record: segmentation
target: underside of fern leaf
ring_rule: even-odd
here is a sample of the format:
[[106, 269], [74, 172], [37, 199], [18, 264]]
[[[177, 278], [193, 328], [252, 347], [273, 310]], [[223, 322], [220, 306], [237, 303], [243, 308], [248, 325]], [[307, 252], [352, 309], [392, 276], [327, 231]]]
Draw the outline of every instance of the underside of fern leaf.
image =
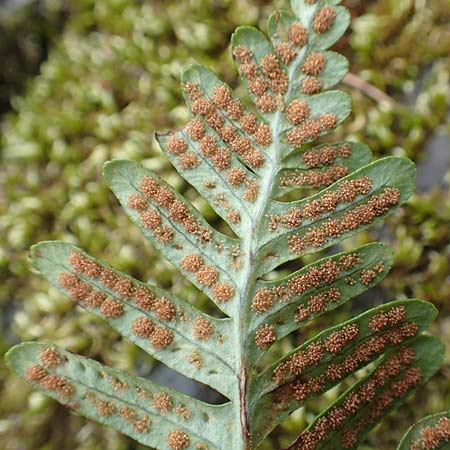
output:
[[450, 410], [425, 417], [409, 428], [405, 434], [398, 447], [397, 450], [435, 450], [440, 449], [442, 450], [450, 448]]
[[414, 191], [414, 166], [407, 158], [391, 157], [372, 162], [368, 146], [346, 141], [327, 143], [322, 138], [335, 129], [351, 112], [349, 95], [334, 89], [348, 71], [346, 58], [327, 49], [343, 35], [349, 23], [349, 12], [335, 0], [291, 0], [292, 12], [276, 11], [269, 20], [268, 36], [251, 26], [238, 28], [231, 39], [233, 56], [250, 97], [246, 105], [213, 72], [197, 64], [187, 69], [182, 78], [183, 94], [194, 117], [183, 129], [156, 136], [159, 144], [182, 177], [190, 183], [231, 227], [232, 237], [216, 231], [185, 198], [151, 171], [136, 162], [115, 160], [106, 164], [104, 174], [128, 215], [146, 237], [193, 284], [202, 291], [223, 311], [225, 318], [212, 317], [169, 292], [126, 275], [65, 242], [44, 242], [32, 247], [32, 264], [57, 288], [88, 310], [106, 319], [112, 327], [165, 365], [220, 392], [230, 401], [220, 406], [210, 405], [144, 379], [137, 378], [70, 353], [51, 344], [27, 343], [15, 347], [6, 355], [10, 367], [40, 389], [84, 416], [115, 428], [146, 445], [160, 449], [254, 449], [293, 412], [363, 368], [365, 374], [300, 433], [289, 449], [356, 449], [370, 430], [437, 371], [444, 351], [439, 341], [423, 334], [436, 315], [433, 305], [416, 299], [395, 301], [376, 307], [320, 333], [261, 370], [261, 359], [273, 344], [322, 315], [327, 314], [377, 284], [389, 271], [394, 256], [388, 246], [377, 242], [320, 259], [283, 278], [274, 272], [281, 264], [335, 245], [391, 215]]

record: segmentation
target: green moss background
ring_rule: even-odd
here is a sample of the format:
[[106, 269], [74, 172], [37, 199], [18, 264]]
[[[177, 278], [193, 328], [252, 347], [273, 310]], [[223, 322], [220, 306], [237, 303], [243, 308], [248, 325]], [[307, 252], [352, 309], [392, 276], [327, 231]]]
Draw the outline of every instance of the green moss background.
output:
[[[140, 279], [155, 282], [208, 309], [208, 304], [170, 265], [146, 243], [122, 211], [101, 177], [102, 163], [110, 158], [128, 158], [142, 161], [184, 192], [214, 225], [223, 226], [205, 203], [177, 176], [154, 142], [153, 131], [178, 127], [189, 117], [181, 99], [179, 77], [184, 67], [195, 61], [213, 67], [223, 79], [235, 86], [237, 82], [228, 47], [230, 34], [238, 24], [264, 25], [272, 8], [289, 6], [287, 0], [108, 0], [29, 1], [17, 14], [0, 14], [0, 55], [5, 67], [2, 74], [0, 166], [0, 351], [21, 340], [51, 341], [120, 369], [147, 376], [155, 366], [155, 362], [96, 318], [75, 307], [30, 269], [26, 250], [39, 240], [62, 239], [80, 245], [88, 251]], [[397, 254], [395, 267], [383, 284], [334, 316], [322, 320], [284, 344], [287, 349], [326, 324], [333, 323], [366, 306], [394, 298], [419, 297], [433, 302], [441, 311], [432, 331], [448, 344], [450, 340], [450, 107], [450, 2], [446, 0], [346, 0], [354, 18], [351, 29], [336, 47], [350, 59], [352, 73], [389, 96], [389, 101], [369, 97], [364, 89], [343, 85], [353, 98], [354, 112], [337, 134], [368, 143], [377, 156], [394, 154], [410, 156], [418, 165], [418, 193], [388, 224], [344, 243], [348, 247], [378, 239], [391, 242]], [[38, 393], [10, 373], [0, 361], [0, 449], [9, 450], [119, 450], [144, 448], [121, 435], [77, 416]], [[442, 369], [422, 392], [371, 434], [363, 449], [391, 450], [415, 418], [450, 408], [450, 355]], [[313, 403], [292, 416], [283, 429], [277, 429], [266, 450], [287, 442], [323, 404]], [[337, 395], [337, 390], [327, 394], [329, 399]]]

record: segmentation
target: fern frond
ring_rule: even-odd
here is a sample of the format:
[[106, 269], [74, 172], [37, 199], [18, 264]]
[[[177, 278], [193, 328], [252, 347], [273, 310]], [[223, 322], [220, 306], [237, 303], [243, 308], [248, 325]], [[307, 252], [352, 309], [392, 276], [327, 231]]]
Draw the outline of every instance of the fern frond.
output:
[[398, 450], [433, 450], [450, 448], [450, 410], [425, 417], [409, 428], [402, 439], [397, 449]]
[[[135, 162], [115, 160], [106, 164], [103, 173], [127, 214], [147, 238], [191, 283], [206, 294], [227, 317], [222, 319], [213, 318], [169, 292], [131, 278], [70, 244], [46, 241], [32, 248], [33, 265], [55, 286], [87, 310], [106, 319], [112, 327], [167, 366], [222, 393], [229, 401], [222, 406], [210, 406], [175, 391], [80, 358], [50, 344], [23, 343], [8, 352], [8, 364], [35, 386], [81, 414], [122, 431], [142, 443], [160, 449], [255, 449], [277, 425], [311, 398], [317, 397], [364, 368], [365, 375], [303, 430], [289, 449], [327, 449], [356, 448], [381, 418], [432, 376], [439, 367], [443, 352], [441, 343], [422, 334], [437, 315], [434, 306], [420, 300], [398, 300], [384, 304], [325, 330], [261, 370], [258, 364], [272, 345], [322, 315], [327, 314], [379, 283], [387, 274], [394, 260], [391, 248], [378, 242], [322, 258], [287, 276], [279, 277], [275, 271], [282, 264], [333, 246], [386, 218], [407, 201], [414, 191], [414, 165], [406, 158], [390, 157], [371, 162], [371, 151], [363, 144], [348, 141], [330, 142], [324, 140], [351, 112], [350, 96], [334, 88], [348, 72], [348, 62], [343, 56], [328, 50], [345, 33], [351, 17], [339, 0], [291, 0], [292, 12], [279, 11], [269, 18], [268, 36], [253, 27], [239, 27], [231, 37], [232, 54], [251, 101], [247, 104], [209, 69], [193, 64], [182, 76], [183, 94], [193, 118], [180, 130], [156, 134], [159, 144], [182, 177], [192, 185], [234, 232], [233, 238], [215, 230], [187, 200], [152, 171]], [[296, 192], [301, 191], [302, 199], [292, 200]]]

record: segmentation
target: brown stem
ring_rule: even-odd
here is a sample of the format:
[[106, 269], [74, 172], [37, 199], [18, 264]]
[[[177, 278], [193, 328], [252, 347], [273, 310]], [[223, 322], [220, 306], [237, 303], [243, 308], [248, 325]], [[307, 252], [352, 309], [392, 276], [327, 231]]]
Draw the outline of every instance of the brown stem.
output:
[[247, 399], [246, 401], [247, 393], [247, 373], [245, 361], [243, 360], [241, 364], [240, 383], [240, 414], [242, 433], [244, 441], [244, 450], [249, 449], [249, 435], [247, 415]]
[[351, 87], [359, 90], [363, 92], [364, 94], [378, 102], [387, 102], [393, 105], [397, 102], [381, 90], [370, 84], [366, 82], [354, 74], [350, 73], [347, 73], [343, 80], [344, 83]]

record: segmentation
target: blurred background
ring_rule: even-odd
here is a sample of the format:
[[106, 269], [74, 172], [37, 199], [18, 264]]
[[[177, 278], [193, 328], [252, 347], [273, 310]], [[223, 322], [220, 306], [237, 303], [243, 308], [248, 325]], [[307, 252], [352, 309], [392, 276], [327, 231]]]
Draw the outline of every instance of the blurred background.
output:
[[[223, 225], [202, 200], [176, 174], [155, 144], [152, 132], [182, 126], [190, 117], [181, 99], [179, 80], [182, 69], [195, 61], [208, 65], [233, 86], [238, 85], [228, 46], [230, 34], [237, 25], [247, 24], [265, 27], [267, 17], [274, 8], [288, 8], [288, 0], [2, 0], [0, 6], [0, 353], [21, 340], [50, 341], [98, 361], [139, 375], [165, 379], [186, 392], [216, 401], [214, 393], [166, 372], [149, 357], [96, 318], [75, 307], [32, 271], [27, 257], [28, 247], [41, 240], [60, 239], [78, 244], [91, 253], [138, 278], [154, 282], [207, 310], [209, 303], [146, 242], [124, 214], [100, 175], [103, 162], [114, 157], [142, 161], [184, 192], [217, 228]], [[395, 266], [386, 280], [377, 288], [338, 310], [337, 316], [323, 318], [282, 343], [284, 352], [320, 329], [363, 309], [394, 298], [417, 297], [432, 301], [441, 312], [431, 331], [449, 344], [450, 338], [450, 0], [345, 0], [353, 16], [351, 28], [335, 48], [347, 56], [355, 82], [341, 87], [353, 96], [354, 113], [335, 134], [368, 143], [376, 156], [405, 155], [417, 162], [417, 193], [407, 205], [384, 225], [342, 243], [345, 249], [374, 240], [389, 241], [397, 251]], [[0, 359], [0, 448], [6, 450], [128, 450], [146, 448], [114, 431], [85, 420], [37, 392], [7, 370]], [[450, 356], [448, 352], [444, 366], [425, 388], [372, 433], [361, 449], [393, 450], [401, 435], [418, 417], [450, 408]], [[287, 443], [325, 403], [339, 394], [341, 386], [294, 414], [263, 447], [268, 450]]]

